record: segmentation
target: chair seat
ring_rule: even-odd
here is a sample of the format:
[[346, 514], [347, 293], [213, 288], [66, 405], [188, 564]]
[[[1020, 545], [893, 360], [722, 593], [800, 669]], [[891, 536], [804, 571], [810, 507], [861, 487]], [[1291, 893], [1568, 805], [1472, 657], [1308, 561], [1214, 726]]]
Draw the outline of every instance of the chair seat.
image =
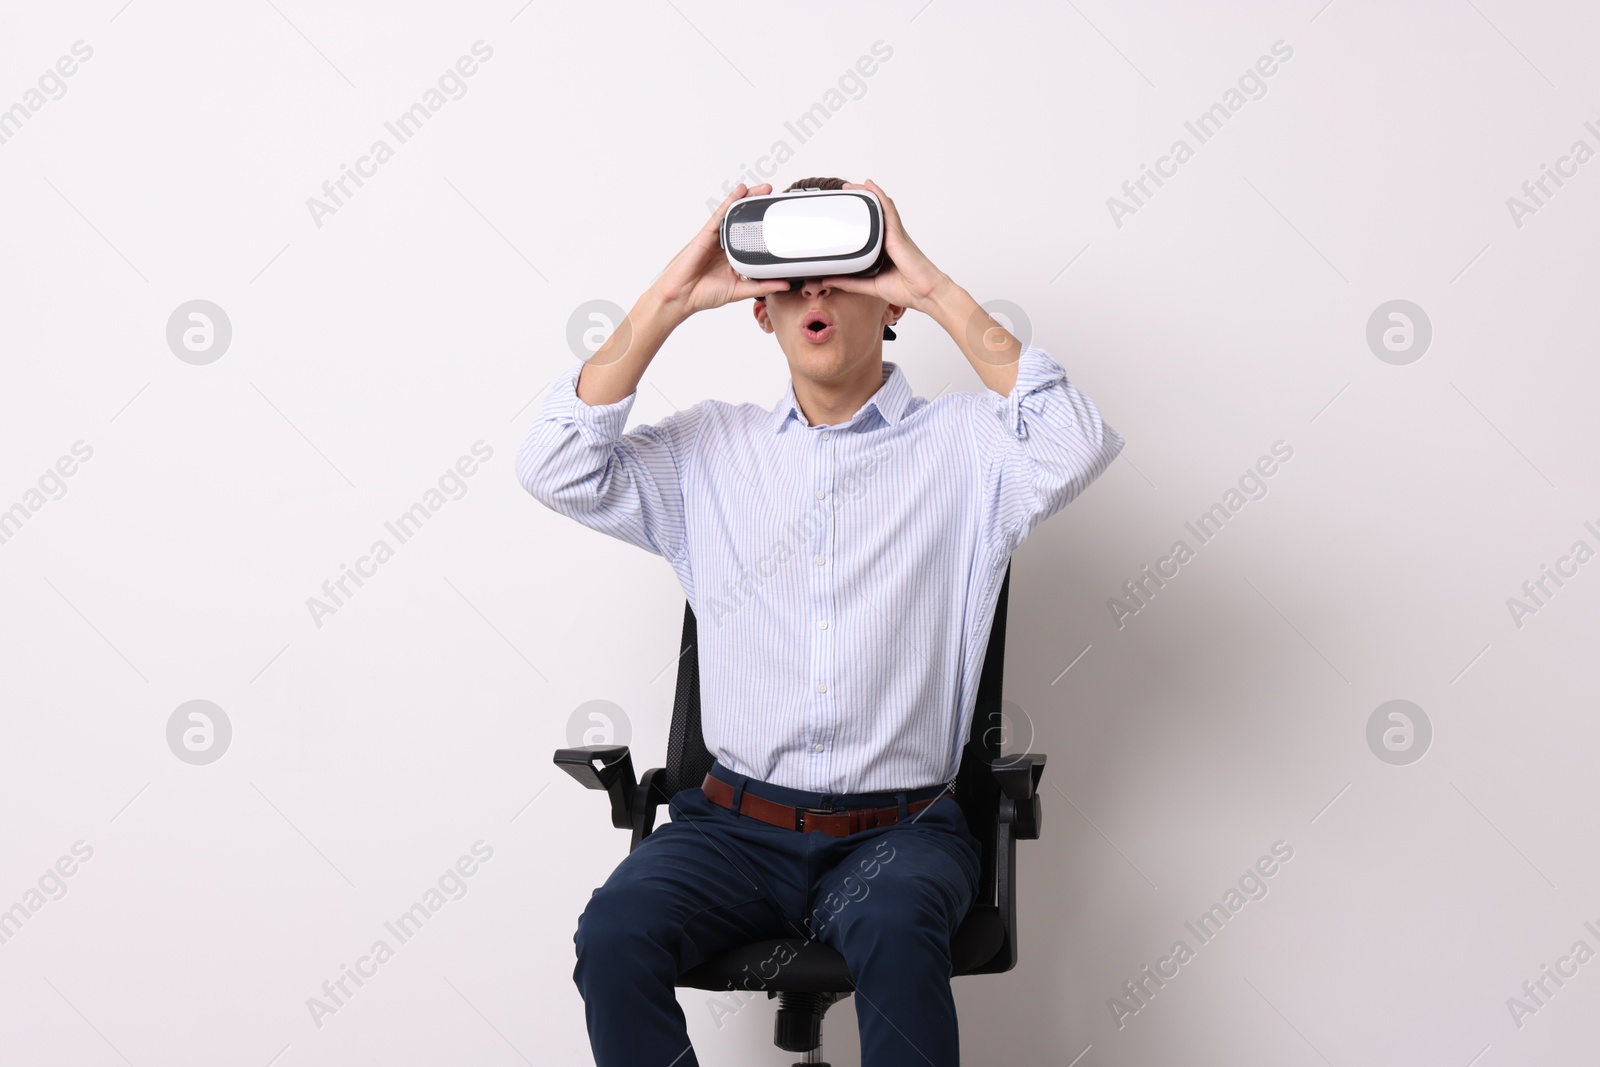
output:
[[[681, 974], [676, 985], [715, 991], [746, 988], [784, 992], [849, 992], [855, 989], [843, 957], [834, 949], [818, 941], [809, 942], [798, 938], [760, 940], [715, 956]], [[953, 975], [965, 974], [989, 962], [1000, 950], [1006, 935], [998, 907], [977, 906], [967, 915], [952, 941]], [[762, 981], [776, 966], [777, 976]], [[789, 951], [780, 953], [780, 946], [787, 945]], [[793, 958], [779, 966], [792, 953]]]

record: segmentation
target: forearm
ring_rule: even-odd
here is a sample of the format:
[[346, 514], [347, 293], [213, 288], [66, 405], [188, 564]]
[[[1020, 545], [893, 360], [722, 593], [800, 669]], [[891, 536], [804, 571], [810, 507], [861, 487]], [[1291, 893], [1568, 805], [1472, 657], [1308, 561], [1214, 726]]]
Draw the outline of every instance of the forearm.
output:
[[582, 369], [576, 387], [578, 397], [590, 406], [606, 405], [619, 401], [635, 392], [646, 369], [672, 331], [688, 317], [652, 288], [640, 296], [624, 319]]
[[928, 299], [925, 311], [954, 339], [988, 389], [1005, 396], [1011, 393], [1016, 384], [1022, 345], [1014, 336], [985, 311], [968, 292], [945, 276]]

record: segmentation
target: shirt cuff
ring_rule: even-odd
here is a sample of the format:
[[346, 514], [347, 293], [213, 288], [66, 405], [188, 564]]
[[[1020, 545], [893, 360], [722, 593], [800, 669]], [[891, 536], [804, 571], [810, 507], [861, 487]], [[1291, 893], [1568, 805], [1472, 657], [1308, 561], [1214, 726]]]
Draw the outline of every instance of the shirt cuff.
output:
[[569, 422], [575, 426], [584, 442], [590, 445], [611, 443], [620, 439], [637, 394], [636, 390], [620, 400], [607, 405], [589, 405], [576, 394], [576, 383], [584, 365], [580, 363], [566, 371], [553, 382], [539, 415], [539, 421]]
[[1027, 432], [1024, 417], [1024, 404], [1031, 394], [1051, 387], [1066, 378], [1066, 371], [1045, 350], [1032, 346], [1024, 346], [1019, 357], [1017, 380], [1011, 393], [1005, 397], [994, 396], [995, 409], [1002, 417], [1007, 430], [1020, 439], [1026, 438]]

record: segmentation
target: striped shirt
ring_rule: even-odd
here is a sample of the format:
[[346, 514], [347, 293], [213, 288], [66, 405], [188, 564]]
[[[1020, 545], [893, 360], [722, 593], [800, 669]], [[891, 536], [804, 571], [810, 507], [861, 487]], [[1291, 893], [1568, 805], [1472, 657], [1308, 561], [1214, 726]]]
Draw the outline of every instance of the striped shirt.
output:
[[885, 360], [881, 387], [845, 424], [814, 426], [801, 414], [791, 382], [774, 408], [709, 400], [623, 433], [636, 392], [612, 404], [588, 406], [574, 391], [581, 363], [556, 380], [516, 458], [517, 479], [541, 503], [592, 528], [666, 558], [697, 617], [702, 733], [708, 750], [732, 771], [792, 788], [833, 793], [889, 791], [941, 784], [955, 777], [967, 737], [996, 600], [1009, 557], [1038, 524], [1061, 509], [1103, 472], [1125, 443], [1044, 350], [1024, 347], [1011, 394], [951, 392], [931, 401], [915, 396], [899, 365]]

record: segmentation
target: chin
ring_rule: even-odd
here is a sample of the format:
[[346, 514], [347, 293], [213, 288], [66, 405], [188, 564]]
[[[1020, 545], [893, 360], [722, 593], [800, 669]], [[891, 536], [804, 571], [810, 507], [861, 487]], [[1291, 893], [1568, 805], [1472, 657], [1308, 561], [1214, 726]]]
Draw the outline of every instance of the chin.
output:
[[818, 381], [828, 381], [845, 377], [864, 362], [873, 359], [870, 345], [864, 352], [853, 346], [841, 331], [824, 343], [816, 344], [797, 337], [779, 343], [794, 374]]
[[824, 380], [842, 375], [848, 368], [850, 363], [842, 346], [834, 344], [818, 346], [807, 345], [807, 350], [800, 353], [795, 364], [804, 369], [809, 377]]

